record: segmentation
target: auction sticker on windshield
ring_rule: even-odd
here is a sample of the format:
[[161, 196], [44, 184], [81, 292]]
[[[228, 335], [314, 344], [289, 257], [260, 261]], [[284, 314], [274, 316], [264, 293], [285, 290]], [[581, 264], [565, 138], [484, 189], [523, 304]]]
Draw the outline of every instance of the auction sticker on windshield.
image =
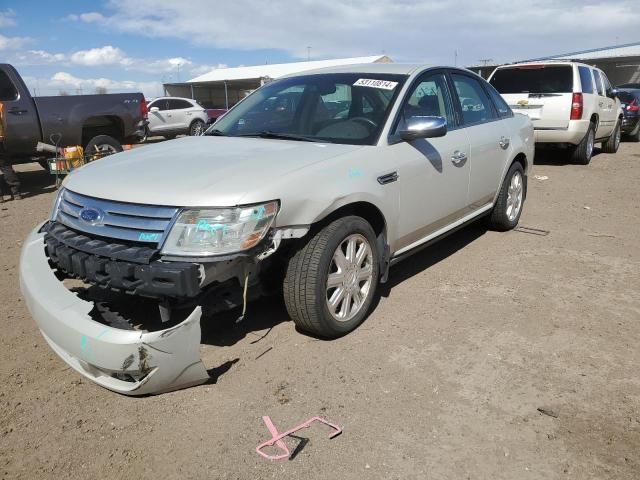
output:
[[352, 86], [359, 86], [375, 88], [383, 89], [388, 90], [393, 90], [397, 86], [398, 82], [389, 81], [385, 80], [369, 79], [358, 79]]

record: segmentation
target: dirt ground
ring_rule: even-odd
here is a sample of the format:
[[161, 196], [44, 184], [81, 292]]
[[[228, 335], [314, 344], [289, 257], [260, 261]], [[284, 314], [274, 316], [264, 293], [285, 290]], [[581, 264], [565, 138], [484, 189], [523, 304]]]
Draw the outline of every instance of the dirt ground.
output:
[[[27, 199], [0, 205], [0, 471], [5, 478], [311, 479], [640, 479], [640, 145], [624, 143], [617, 155], [597, 154], [589, 166], [564, 165], [561, 157], [539, 154], [530, 176], [530, 187], [521, 225], [550, 231], [547, 237], [519, 232], [494, 233], [473, 225], [395, 267], [375, 310], [359, 330], [337, 341], [320, 341], [296, 332], [280, 300], [251, 303], [247, 320], [239, 324], [222, 320], [203, 326], [202, 357], [212, 376], [209, 384], [158, 396], [130, 398], [111, 393], [85, 380], [59, 360], [45, 343], [19, 296], [17, 263], [22, 241], [34, 225], [46, 217], [55, 193], [49, 176], [36, 167], [21, 168]], [[281, 432], [316, 414], [344, 427], [344, 434], [330, 441], [321, 426], [300, 433], [310, 440], [293, 460], [267, 461], [254, 452], [256, 446], [270, 437], [260, 417], [269, 414]]]

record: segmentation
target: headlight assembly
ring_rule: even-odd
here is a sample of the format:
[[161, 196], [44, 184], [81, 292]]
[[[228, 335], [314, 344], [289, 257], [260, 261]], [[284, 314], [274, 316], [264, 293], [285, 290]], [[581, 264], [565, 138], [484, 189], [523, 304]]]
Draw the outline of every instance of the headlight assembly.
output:
[[246, 250], [256, 245], [267, 234], [275, 219], [278, 209], [278, 202], [273, 201], [262, 204], [232, 208], [206, 209], [186, 209], [182, 211], [170, 231], [161, 253], [166, 255], [189, 256], [206, 256], [226, 254]]

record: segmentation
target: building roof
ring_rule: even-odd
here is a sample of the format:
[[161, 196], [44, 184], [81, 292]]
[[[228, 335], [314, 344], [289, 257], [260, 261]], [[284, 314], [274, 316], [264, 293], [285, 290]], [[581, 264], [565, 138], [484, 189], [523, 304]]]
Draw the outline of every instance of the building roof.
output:
[[345, 65], [356, 64], [389, 63], [393, 61], [383, 54], [378, 56], [360, 57], [316, 61], [298, 62], [279, 64], [271, 64], [243, 67], [217, 69], [203, 75], [194, 78], [188, 81], [188, 83], [197, 83], [252, 79], [269, 78], [275, 79], [287, 75], [315, 69]]
[[402, 63], [362, 63], [360, 64], [354, 64], [333, 66], [304, 71], [304, 73], [314, 74], [319, 73], [353, 73], [390, 74], [399, 74], [408, 75], [420, 68], [426, 67], [429, 65]]
[[631, 43], [594, 49], [579, 51], [527, 60], [518, 63], [533, 61], [557, 59], [569, 59], [584, 60], [621, 57], [640, 56], [640, 42], [634, 42], [636, 43]]

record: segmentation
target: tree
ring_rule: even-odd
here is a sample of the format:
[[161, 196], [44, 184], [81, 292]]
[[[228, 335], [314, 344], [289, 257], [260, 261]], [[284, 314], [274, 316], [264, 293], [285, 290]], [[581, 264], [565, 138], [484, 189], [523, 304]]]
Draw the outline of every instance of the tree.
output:
[[106, 87], [102, 86], [97, 86], [95, 89], [95, 94], [107, 94], [108, 91]]
[[69, 92], [65, 90], [60, 90], [58, 93], [59, 96], [68, 96], [69, 94]]

